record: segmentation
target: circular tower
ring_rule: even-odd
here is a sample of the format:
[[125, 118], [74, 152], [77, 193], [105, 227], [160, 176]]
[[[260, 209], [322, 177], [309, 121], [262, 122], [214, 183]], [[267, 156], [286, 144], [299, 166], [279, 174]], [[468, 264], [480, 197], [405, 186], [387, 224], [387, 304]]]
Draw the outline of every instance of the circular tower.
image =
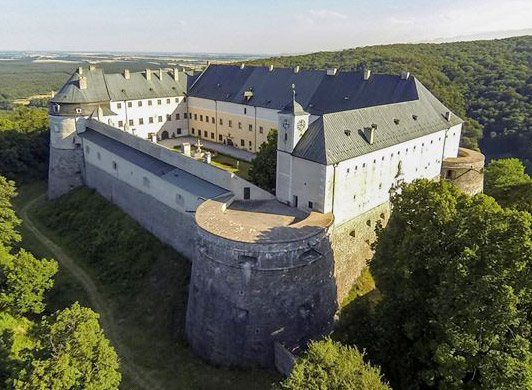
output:
[[332, 214], [305, 213], [275, 201], [238, 201], [228, 207], [222, 202], [210, 200], [203, 203], [196, 212], [198, 231], [197, 255], [192, 267], [186, 323], [187, 336], [192, 348], [199, 356], [212, 363], [223, 366], [257, 366], [270, 367], [274, 365], [274, 344], [278, 342], [289, 349], [305, 344], [311, 338], [321, 336], [331, 330], [337, 306], [333, 267], [333, 258], [329, 242], [329, 230], [333, 221]]
[[51, 99], [48, 107], [50, 126], [50, 149], [48, 195], [51, 200], [83, 184], [83, 153], [80, 142], [76, 135], [76, 129], [83, 119], [90, 116], [100, 107], [109, 107], [110, 99], [106, 88], [102, 71], [91, 66], [87, 71], [81, 67], [75, 72], [57, 94]]
[[469, 149], [459, 148], [458, 156], [453, 158], [451, 157], [444, 159], [442, 166], [442, 178], [451, 182], [464, 192], [471, 195], [483, 192], [484, 173], [485, 158], [483, 154]]

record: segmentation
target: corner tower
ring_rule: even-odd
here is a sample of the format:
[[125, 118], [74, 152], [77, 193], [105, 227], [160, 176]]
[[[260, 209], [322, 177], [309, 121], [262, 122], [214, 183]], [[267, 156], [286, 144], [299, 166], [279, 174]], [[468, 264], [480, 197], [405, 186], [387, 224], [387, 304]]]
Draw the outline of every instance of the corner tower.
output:
[[50, 150], [48, 188], [48, 197], [52, 199], [60, 196], [74, 188], [83, 185], [83, 152], [81, 148], [81, 144], [76, 132], [77, 127], [81, 127], [84, 119], [90, 116], [101, 107], [109, 107], [110, 100], [105, 83], [102, 70], [90, 65], [89, 69], [79, 68], [49, 103], [50, 141]]
[[291, 102], [285, 106], [283, 110], [278, 113], [278, 129], [277, 156], [276, 189], [276, 195], [279, 201], [297, 207], [297, 199], [293, 199], [291, 192], [292, 162], [292, 152], [307, 130], [309, 125], [310, 114], [306, 112], [296, 99], [295, 86], [292, 85], [293, 96]]

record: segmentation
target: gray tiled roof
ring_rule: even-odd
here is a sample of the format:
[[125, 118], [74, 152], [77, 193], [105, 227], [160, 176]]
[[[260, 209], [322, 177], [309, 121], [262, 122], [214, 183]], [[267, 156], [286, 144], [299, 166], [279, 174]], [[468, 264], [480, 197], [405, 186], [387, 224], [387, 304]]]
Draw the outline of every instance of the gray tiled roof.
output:
[[130, 72], [130, 79], [126, 79], [122, 73], [109, 74], [105, 74], [101, 69], [97, 68], [92, 70], [84, 69], [82, 76], [87, 78], [87, 89], [79, 89], [79, 79], [81, 75], [76, 71], [50, 102], [56, 103], [92, 103], [113, 101], [171, 97], [184, 95], [193, 78], [185, 72], [179, 72], [179, 80], [175, 82], [172, 72], [164, 71], [162, 79], [159, 79], [159, 70], [152, 70], [151, 80], [146, 80], [146, 72]]
[[91, 129], [90, 124], [86, 131], [80, 134], [81, 137], [94, 143], [122, 158], [153, 174], [170, 183], [176, 187], [196, 196], [206, 199], [213, 198], [230, 192], [223, 188], [202, 179], [174, 166], [160, 160]]
[[[288, 68], [275, 68], [271, 71], [266, 67], [258, 67], [248, 66], [244, 67], [228, 65], [210, 65], [198, 78], [189, 91], [189, 96], [236, 103], [281, 110], [292, 101], [292, 83], [295, 87], [297, 100], [307, 112], [317, 115], [321, 114], [414, 100], [418, 97], [413, 77], [403, 81], [398, 75], [389, 75], [373, 74], [368, 80], [364, 80], [362, 72], [339, 72], [335, 75], [327, 75], [327, 71], [313, 70], [301, 70], [297, 72]], [[249, 90], [254, 94], [249, 100], [243, 95]]]
[[[461, 123], [461, 119], [452, 114], [450, 122], [445, 119], [445, 113], [449, 110], [430, 93], [415, 77], [414, 82], [419, 95], [419, 99], [412, 101], [358, 109], [323, 115], [313, 122], [297, 145], [292, 154], [298, 157], [327, 165], [333, 164], [359, 156], [442, 130]], [[373, 144], [368, 143], [362, 132], [364, 128], [371, 126], [377, 124]]]

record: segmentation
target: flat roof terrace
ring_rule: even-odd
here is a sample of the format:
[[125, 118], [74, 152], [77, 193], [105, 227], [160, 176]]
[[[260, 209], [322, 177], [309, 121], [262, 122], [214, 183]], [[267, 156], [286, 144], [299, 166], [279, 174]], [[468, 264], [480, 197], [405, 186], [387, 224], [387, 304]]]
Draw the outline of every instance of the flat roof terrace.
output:
[[226, 208], [223, 200], [210, 200], [203, 203], [196, 211], [196, 222], [200, 228], [210, 233], [229, 240], [251, 243], [258, 243], [263, 244], [298, 240], [318, 234], [332, 225], [334, 216], [330, 213], [326, 214], [314, 212], [306, 213], [296, 208], [288, 206], [276, 200], [252, 201], [236, 201]]

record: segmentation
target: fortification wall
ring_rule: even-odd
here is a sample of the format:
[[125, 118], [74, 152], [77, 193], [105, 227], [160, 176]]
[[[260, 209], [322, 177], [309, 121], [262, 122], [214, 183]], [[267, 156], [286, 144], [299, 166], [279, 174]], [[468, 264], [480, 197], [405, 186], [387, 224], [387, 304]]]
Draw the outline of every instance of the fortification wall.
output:
[[190, 259], [194, 259], [195, 254], [196, 226], [193, 215], [182, 213], [169, 207], [161, 202], [91, 164], [87, 163], [85, 167], [85, 182], [88, 187], [93, 188], [110, 201], [119, 207], [162, 241], [166, 243]]
[[[251, 242], [234, 241], [211, 233], [198, 226], [197, 256], [193, 262], [186, 321], [186, 331], [189, 342], [194, 352], [207, 361], [220, 366], [253, 366], [274, 367], [274, 345], [277, 341], [289, 349], [305, 344], [310, 338], [319, 337], [332, 329], [336, 303], [336, 289], [333, 272], [334, 265], [328, 237], [328, 228], [300, 227], [296, 229], [299, 237], [287, 241]], [[208, 201], [197, 210], [201, 215], [201, 210]], [[278, 229], [290, 230], [290, 226]]]
[[464, 148], [459, 148], [458, 156], [453, 158], [449, 157], [444, 160], [442, 166], [442, 178], [451, 182], [464, 192], [470, 195], [474, 195], [483, 191], [484, 177], [483, 173], [485, 161], [484, 155], [478, 152]]
[[373, 256], [371, 245], [376, 239], [375, 229], [379, 220], [383, 226], [387, 223], [391, 210], [389, 201], [372, 209], [361, 215], [338, 226], [334, 226], [331, 236], [331, 245], [334, 256], [335, 267], [334, 272], [337, 286], [338, 302], [342, 302], [348, 294], [353, 285], [363, 269], [367, 266], [368, 262]]

